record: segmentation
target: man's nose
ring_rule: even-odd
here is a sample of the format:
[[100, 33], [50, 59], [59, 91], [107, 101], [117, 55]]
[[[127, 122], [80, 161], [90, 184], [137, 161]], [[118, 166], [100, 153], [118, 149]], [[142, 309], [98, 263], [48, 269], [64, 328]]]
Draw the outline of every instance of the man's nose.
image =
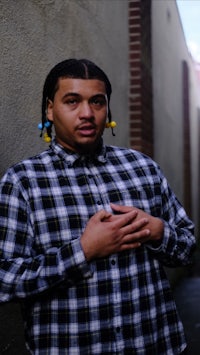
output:
[[89, 118], [93, 117], [93, 111], [89, 103], [87, 102], [83, 102], [81, 106], [79, 117], [83, 119], [86, 118], [88, 119]]

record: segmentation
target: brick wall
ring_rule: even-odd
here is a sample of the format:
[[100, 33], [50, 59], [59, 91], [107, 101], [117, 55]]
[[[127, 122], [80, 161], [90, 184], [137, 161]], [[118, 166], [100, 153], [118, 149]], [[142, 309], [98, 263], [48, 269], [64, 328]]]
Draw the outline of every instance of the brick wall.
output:
[[151, 46], [151, 0], [129, 0], [129, 51], [130, 55], [129, 59], [130, 67], [130, 98], [129, 102], [130, 124], [130, 144], [131, 148], [139, 150], [153, 157], [153, 127], [152, 92], [152, 69]]

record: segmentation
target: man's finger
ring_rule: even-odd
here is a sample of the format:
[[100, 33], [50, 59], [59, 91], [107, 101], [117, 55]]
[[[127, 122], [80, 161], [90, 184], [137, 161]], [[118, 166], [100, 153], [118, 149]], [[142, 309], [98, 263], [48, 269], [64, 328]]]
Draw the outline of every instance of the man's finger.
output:
[[111, 213], [104, 210], [101, 210], [97, 212], [92, 218], [97, 221], [102, 221], [110, 218], [112, 215]]
[[128, 206], [124, 206], [111, 203], [110, 205], [113, 210], [114, 211], [120, 213], [127, 213], [133, 210], [133, 207]]

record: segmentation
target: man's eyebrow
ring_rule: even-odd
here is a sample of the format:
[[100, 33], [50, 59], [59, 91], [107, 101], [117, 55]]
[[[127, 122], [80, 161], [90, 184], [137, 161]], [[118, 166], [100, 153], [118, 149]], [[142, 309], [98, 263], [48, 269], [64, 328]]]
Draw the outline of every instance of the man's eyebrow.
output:
[[98, 93], [93, 95], [92, 96], [92, 97], [96, 97], [101, 96], [102, 97], [106, 97], [106, 94], [102, 93]]
[[68, 97], [69, 96], [73, 96], [80, 97], [80, 94], [79, 94], [75, 92], [67, 92], [67, 93], [63, 95], [62, 99], [64, 99]]
[[[74, 92], [68, 92], [64, 94], [62, 98], [63, 99], [64, 99], [70, 96], [81, 97], [81, 94]], [[91, 98], [102, 97], [102, 98], [106, 98], [106, 94], [102, 93], [97, 93], [93, 95], [92, 94]]]
[[103, 100], [107, 101], [107, 95], [103, 93], [99, 93], [92, 95], [90, 99], [90, 100], [97, 99], [105, 99]]

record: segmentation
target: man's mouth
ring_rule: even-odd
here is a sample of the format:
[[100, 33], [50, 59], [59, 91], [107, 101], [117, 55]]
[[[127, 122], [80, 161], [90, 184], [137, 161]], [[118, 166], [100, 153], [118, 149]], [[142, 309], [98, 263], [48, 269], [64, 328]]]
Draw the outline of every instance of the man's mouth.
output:
[[95, 134], [96, 130], [96, 126], [94, 125], [81, 125], [83, 126], [79, 126], [78, 129], [78, 131], [82, 134], [80, 135], [86, 136], [90, 136]]

